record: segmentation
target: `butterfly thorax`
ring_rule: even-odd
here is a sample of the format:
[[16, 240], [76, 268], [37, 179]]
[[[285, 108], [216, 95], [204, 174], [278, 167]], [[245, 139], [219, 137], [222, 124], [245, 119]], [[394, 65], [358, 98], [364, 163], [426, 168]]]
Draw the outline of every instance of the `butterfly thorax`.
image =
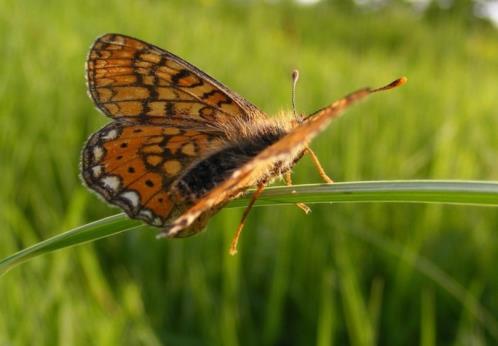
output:
[[[277, 141], [287, 134], [287, 130], [283, 127], [270, 122], [259, 127], [257, 131], [250, 133], [228, 142], [222, 148], [196, 163], [181, 177], [177, 181], [173, 186], [183, 197], [187, 196], [188, 203], [194, 201], [230, 177], [232, 173]], [[281, 174], [281, 163], [275, 163], [278, 168], [263, 173], [259, 180], [270, 180], [272, 176]]]

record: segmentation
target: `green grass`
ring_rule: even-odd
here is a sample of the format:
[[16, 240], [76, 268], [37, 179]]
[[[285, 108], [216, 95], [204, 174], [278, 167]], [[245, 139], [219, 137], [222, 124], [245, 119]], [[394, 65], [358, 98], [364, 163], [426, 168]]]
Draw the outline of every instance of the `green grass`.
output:
[[[323, 203], [397, 202], [410, 203], [440, 203], [491, 206], [498, 206], [498, 183], [494, 182], [448, 181], [398, 181], [380, 182], [339, 183], [330, 184], [296, 185], [289, 187], [268, 187], [253, 206], [267, 206], [290, 205], [297, 203], [305, 203], [309, 205]], [[139, 221], [129, 219], [123, 212], [76, 228], [47, 239], [0, 260], [0, 277], [15, 266], [35, 257], [47, 254], [54, 251], [116, 235], [125, 231], [153, 229]], [[246, 207], [252, 198], [250, 193], [231, 202], [224, 208], [237, 207]]]
[[[498, 120], [497, 111], [498, 31], [477, 23], [447, 17], [435, 22], [424, 21], [401, 7], [392, 7], [382, 12], [342, 13], [326, 6], [296, 8], [289, 5], [233, 4], [211, 0], [192, 2], [126, 1], [45, 2], [4, 0], [0, 5], [0, 229], [0, 258], [67, 230], [116, 212], [82, 187], [78, 177], [79, 152], [86, 137], [107, 121], [94, 109], [84, 90], [83, 63], [92, 39], [105, 32], [120, 32], [145, 39], [180, 55], [222, 81], [271, 114], [290, 106], [290, 71], [297, 66], [302, 71], [297, 97], [299, 111], [310, 113], [357, 87], [378, 85], [407, 74], [410, 83], [396, 91], [374, 97], [353, 108], [312, 144], [329, 174], [337, 181], [419, 179], [498, 180]], [[236, 257], [229, 256], [226, 251], [241, 214], [240, 209], [226, 209], [217, 215], [203, 234], [184, 240], [156, 241], [152, 232], [134, 231], [34, 259], [0, 277], [0, 344], [22, 345], [155, 344], [183, 345], [370, 344], [490, 344], [497, 343], [498, 279], [496, 275], [498, 214], [494, 207], [372, 203], [368, 204], [315, 205], [309, 217], [293, 206], [256, 208], [250, 217]], [[299, 184], [319, 182], [310, 162], [304, 158], [295, 169], [294, 181]]]

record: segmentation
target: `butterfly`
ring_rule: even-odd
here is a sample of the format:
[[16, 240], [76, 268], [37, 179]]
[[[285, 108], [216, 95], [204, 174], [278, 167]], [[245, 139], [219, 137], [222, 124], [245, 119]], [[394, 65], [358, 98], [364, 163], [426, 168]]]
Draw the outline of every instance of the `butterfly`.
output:
[[[288, 115], [270, 118], [255, 106], [214, 79], [174, 54], [146, 42], [120, 34], [105, 34], [97, 39], [91, 47], [86, 64], [88, 93], [98, 109], [113, 121], [92, 135], [87, 141], [82, 152], [81, 170], [84, 183], [108, 202], [123, 209], [129, 217], [141, 220], [162, 229], [158, 236], [183, 237], [194, 235], [204, 229], [209, 219], [226, 204], [252, 187], [256, 188], [232, 242], [231, 253], [235, 253], [239, 236], [251, 208], [266, 186], [277, 177], [284, 177], [288, 185], [292, 184], [290, 176], [291, 169], [303, 155], [309, 154], [323, 179], [330, 182], [313, 151], [308, 147], [309, 142], [349, 105], [374, 92], [393, 88], [406, 83], [404, 77], [378, 89], [363, 88], [306, 117]], [[309, 209], [303, 204], [298, 204], [304, 211]]]

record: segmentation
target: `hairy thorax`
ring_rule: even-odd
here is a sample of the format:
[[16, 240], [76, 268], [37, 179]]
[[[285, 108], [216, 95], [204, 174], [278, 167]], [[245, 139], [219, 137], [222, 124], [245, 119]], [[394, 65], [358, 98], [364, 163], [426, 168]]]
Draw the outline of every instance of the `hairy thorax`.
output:
[[[283, 137], [290, 130], [288, 121], [285, 123], [278, 119], [276, 120], [264, 121], [249, 129], [245, 127], [234, 128], [226, 132], [234, 135], [217, 151], [212, 153], [202, 160], [192, 165], [186, 172], [175, 184], [175, 187], [182, 196], [188, 196], [189, 201], [193, 201], [211, 190], [231, 176], [231, 174]], [[267, 171], [263, 171], [257, 182], [267, 182], [273, 178], [282, 174], [291, 168], [294, 163], [302, 156], [302, 150], [289, 156], [286, 162], [280, 161], [276, 161], [273, 166]], [[238, 126], [233, 124], [231, 126]]]

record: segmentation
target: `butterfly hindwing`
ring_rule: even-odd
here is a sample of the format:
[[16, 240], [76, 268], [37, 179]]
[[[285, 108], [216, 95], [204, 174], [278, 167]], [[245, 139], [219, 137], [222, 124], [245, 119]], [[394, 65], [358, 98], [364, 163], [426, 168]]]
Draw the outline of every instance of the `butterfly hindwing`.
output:
[[120, 121], [109, 124], [90, 137], [83, 151], [82, 174], [85, 183], [110, 203], [121, 207], [130, 217], [141, 219], [156, 226], [163, 226], [170, 215], [178, 211], [178, 205], [182, 204], [181, 198], [171, 193], [170, 188], [173, 183], [190, 164], [204, 155], [207, 151], [215, 149], [222, 142], [215, 132], [201, 131], [170, 126], [146, 125]]

